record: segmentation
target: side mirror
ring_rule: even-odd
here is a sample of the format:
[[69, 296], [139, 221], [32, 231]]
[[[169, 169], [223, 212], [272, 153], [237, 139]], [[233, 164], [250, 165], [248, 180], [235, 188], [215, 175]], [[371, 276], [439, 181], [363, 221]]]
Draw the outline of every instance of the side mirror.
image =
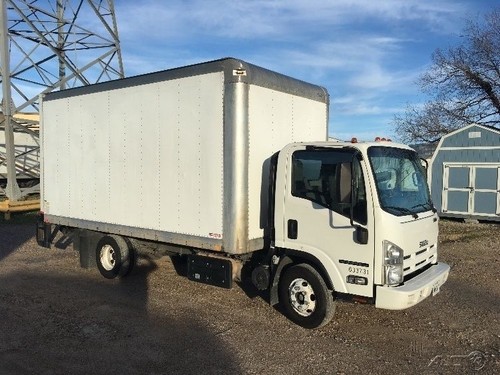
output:
[[356, 238], [355, 239], [357, 243], [364, 244], [368, 244], [368, 229], [365, 228], [360, 226], [355, 226], [356, 230], [355, 234]]
[[428, 169], [429, 164], [427, 160], [423, 158], [420, 158], [420, 161], [422, 166], [427, 173]]

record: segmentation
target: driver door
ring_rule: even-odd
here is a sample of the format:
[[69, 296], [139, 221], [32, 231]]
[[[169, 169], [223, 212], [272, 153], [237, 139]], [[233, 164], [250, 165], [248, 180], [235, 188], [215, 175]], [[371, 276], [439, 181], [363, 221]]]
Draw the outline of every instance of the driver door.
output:
[[[338, 148], [304, 148], [297, 147], [281, 157], [287, 157], [286, 187], [283, 193], [283, 210], [281, 226], [281, 241], [285, 248], [304, 252], [320, 261], [328, 272], [336, 291], [370, 297], [373, 297], [373, 239], [374, 235], [372, 209], [365, 185], [365, 175], [363, 163], [354, 149]], [[351, 223], [351, 215], [355, 225], [365, 227], [368, 232], [368, 244], [357, 241], [356, 228]], [[278, 218], [276, 218], [276, 229], [278, 226]]]

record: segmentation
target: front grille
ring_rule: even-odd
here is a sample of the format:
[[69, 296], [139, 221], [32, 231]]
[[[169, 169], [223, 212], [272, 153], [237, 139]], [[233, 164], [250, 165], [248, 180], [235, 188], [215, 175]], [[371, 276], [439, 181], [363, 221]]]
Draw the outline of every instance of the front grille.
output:
[[427, 261], [427, 259], [423, 260], [415, 264], [416, 269], [417, 268], [421, 265]]
[[430, 263], [427, 264], [427, 265], [421, 268], [414, 272], [408, 274], [404, 276], [404, 282], [406, 282], [417, 276], [425, 271], [433, 265]]
[[426, 249], [421, 250], [415, 253], [417, 256], [428, 251], [427, 247]]
[[403, 263], [403, 269], [405, 278], [408, 276], [414, 277], [414, 273], [425, 267], [433, 262], [436, 256], [437, 247], [434, 243], [433, 245], [427, 247], [405, 255]]

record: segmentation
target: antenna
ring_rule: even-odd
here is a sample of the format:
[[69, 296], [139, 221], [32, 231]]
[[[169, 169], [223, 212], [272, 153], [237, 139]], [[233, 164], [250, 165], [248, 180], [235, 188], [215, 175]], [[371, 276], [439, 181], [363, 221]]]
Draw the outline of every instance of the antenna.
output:
[[82, 86], [124, 77], [124, 73], [113, 0], [0, 0], [0, 76], [3, 94], [1, 103], [0, 126], [0, 194], [4, 193], [12, 201], [19, 200], [29, 194], [39, 192], [40, 161], [39, 156], [39, 97], [49, 92], [73, 87]]

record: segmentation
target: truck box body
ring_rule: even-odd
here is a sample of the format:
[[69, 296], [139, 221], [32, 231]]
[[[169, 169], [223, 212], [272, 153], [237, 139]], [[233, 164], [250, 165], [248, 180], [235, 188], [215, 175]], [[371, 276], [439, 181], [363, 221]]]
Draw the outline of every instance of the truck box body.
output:
[[327, 140], [328, 95], [325, 89], [234, 59], [224, 59], [211, 62], [47, 94], [42, 100], [42, 211], [51, 223], [233, 254], [243, 254], [262, 248], [267, 216], [267, 192], [270, 157], [289, 142]]

